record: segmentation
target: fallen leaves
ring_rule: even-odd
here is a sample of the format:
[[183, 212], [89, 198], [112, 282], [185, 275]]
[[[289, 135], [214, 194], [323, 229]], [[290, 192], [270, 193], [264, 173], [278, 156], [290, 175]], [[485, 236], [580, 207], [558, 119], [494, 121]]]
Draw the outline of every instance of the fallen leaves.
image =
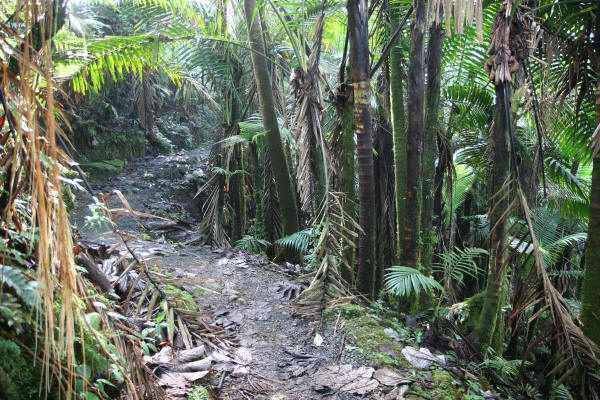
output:
[[175, 399], [186, 395], [195, 382], [205, 377], [209, 372], [214, 359], [210, 356], [205, 357], [205, 347], [202, 345], [191, 349], [180, 352], [177, 356], [173, 357], [173, 351], [170, 346], [164, 347], [162, 350], [151, 357], [145, 357], [146, 364], [151, 367], [159, 378], [157, 384], [164, 388], [167, 396], [166, 399]]
[[350, 365], [332, 365], [323, 367], [318, 370], [314, 377], [314, 387], [317, 392], [325, 393], [330, 392], [347, 393], [360, 395], [364, 395], [371, 392], [379, 386], [379, 382], [373, 378], [375, 369], [367, 367], [360, 367], [355, 369]]

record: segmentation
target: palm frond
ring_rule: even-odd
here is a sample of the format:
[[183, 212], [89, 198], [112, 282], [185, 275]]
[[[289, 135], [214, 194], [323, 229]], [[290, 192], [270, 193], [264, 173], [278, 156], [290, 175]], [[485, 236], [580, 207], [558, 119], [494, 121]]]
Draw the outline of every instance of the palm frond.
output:
[[413, 268], [401, 266], [393, 266], [387, 269], [388, 272], [385, 275], [385, 282], [388, 289], [394, 294], [402, 297], [417, 294], [421, 291], [430, 291], [434, 289], [444, 292], [444, 288], [434, 279], [424, 275], [419, 271]]

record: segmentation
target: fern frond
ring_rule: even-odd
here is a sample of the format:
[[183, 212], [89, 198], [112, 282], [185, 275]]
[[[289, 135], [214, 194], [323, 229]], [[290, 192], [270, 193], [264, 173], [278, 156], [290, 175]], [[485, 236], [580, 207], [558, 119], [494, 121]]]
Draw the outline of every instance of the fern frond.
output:
[[308, 228], [292, 234], [279, 239], [275, 243], [280, 246], [286, 249], [296, 252], [303, 253], [303, 254], [307, 253], [312, 238], [313, 232], [312, 228]]
[[475, 259], [479, 257], [483, 257], [489, 254], [486, 250], [479, 248], [468, 248], [462, 249], [456, 248], [453, 252], [444, 254], [440, 256], [443, 262], [434, 264], [433, 267], [433, 271], [443, 272], [446, 277], [455, 281], [460, 285], [464, 284], [463, 280], [465, 275], [475, 278], [482, 272], [478, 265], [476, 264]]
[[266, 249], [272, 245], [269, 241], [262, 239], [255, 238], [254, 236], [248, 235], [244, 235], [241, 239], [235, 242], [235, 248], [242, 249], [255, 254], [263, 253]]
[[402, 266], [393, 266], [388, 269], [389, 272], [385, 275], [386, 285], [391, 292], [399, 296], [406, 296], [419, 293], [422, 290], [428, 291], [434, 289], [444, 292], [444, 288], [434, 279], [424, 275], [419, 271], [413, 268]]

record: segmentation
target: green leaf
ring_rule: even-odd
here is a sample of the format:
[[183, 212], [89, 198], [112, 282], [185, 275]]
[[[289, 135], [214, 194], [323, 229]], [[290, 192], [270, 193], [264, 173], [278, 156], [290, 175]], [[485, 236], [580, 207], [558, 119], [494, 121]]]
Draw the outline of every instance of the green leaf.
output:
[[12, 288], [20, 299], [27, 305], [31, 307], [35, 306], [36, 296], [36, 281], [29, 281], [21, 271], [13, 267], [0, 264], [0, 283]]
[[413, 294], [417, 294], [422, 290], [428, 291], [434, 289], [436, 289], [442, 292], [444, 291], [443, 287], [434, 279], [423, 274], [419, 271], [413, 268], [402, 266], [393, 266], [389, 268], [385, 278], [386, 285], [391, 292], [400, 296], [407, 296]]

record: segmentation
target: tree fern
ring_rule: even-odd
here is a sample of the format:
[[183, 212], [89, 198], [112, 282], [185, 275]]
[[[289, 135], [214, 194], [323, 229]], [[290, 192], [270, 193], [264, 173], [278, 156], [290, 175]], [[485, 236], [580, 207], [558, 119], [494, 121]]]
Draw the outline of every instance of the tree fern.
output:
[[27, 305], [31, 307], [34, 306], [36, 298], [36, 282], [28, 280], [21, 271], [13, 267], [5, 265], [0, 265], [0, 283], [13, 289], [17, 296]]
[[311, 228], [308, 228], [289, 235], [277, 240], [275, 243], [280, 246], [286, 249], [297, 252], [303, 253], [303, 254], [307, 252], [309, 247], [313, 232]]
[[385, 282], [388, 289], [393, 293], [400, 296], [407, 296], [413, 294], [417, 294], [422, 290], [428, 291], [434, 289], [444, 292], [444, 288], [434, 279], [424, 275], [419, 271], [413, 268], [402, 266], [393, 266], [388, 269], [389, 272], [385, 275]]

